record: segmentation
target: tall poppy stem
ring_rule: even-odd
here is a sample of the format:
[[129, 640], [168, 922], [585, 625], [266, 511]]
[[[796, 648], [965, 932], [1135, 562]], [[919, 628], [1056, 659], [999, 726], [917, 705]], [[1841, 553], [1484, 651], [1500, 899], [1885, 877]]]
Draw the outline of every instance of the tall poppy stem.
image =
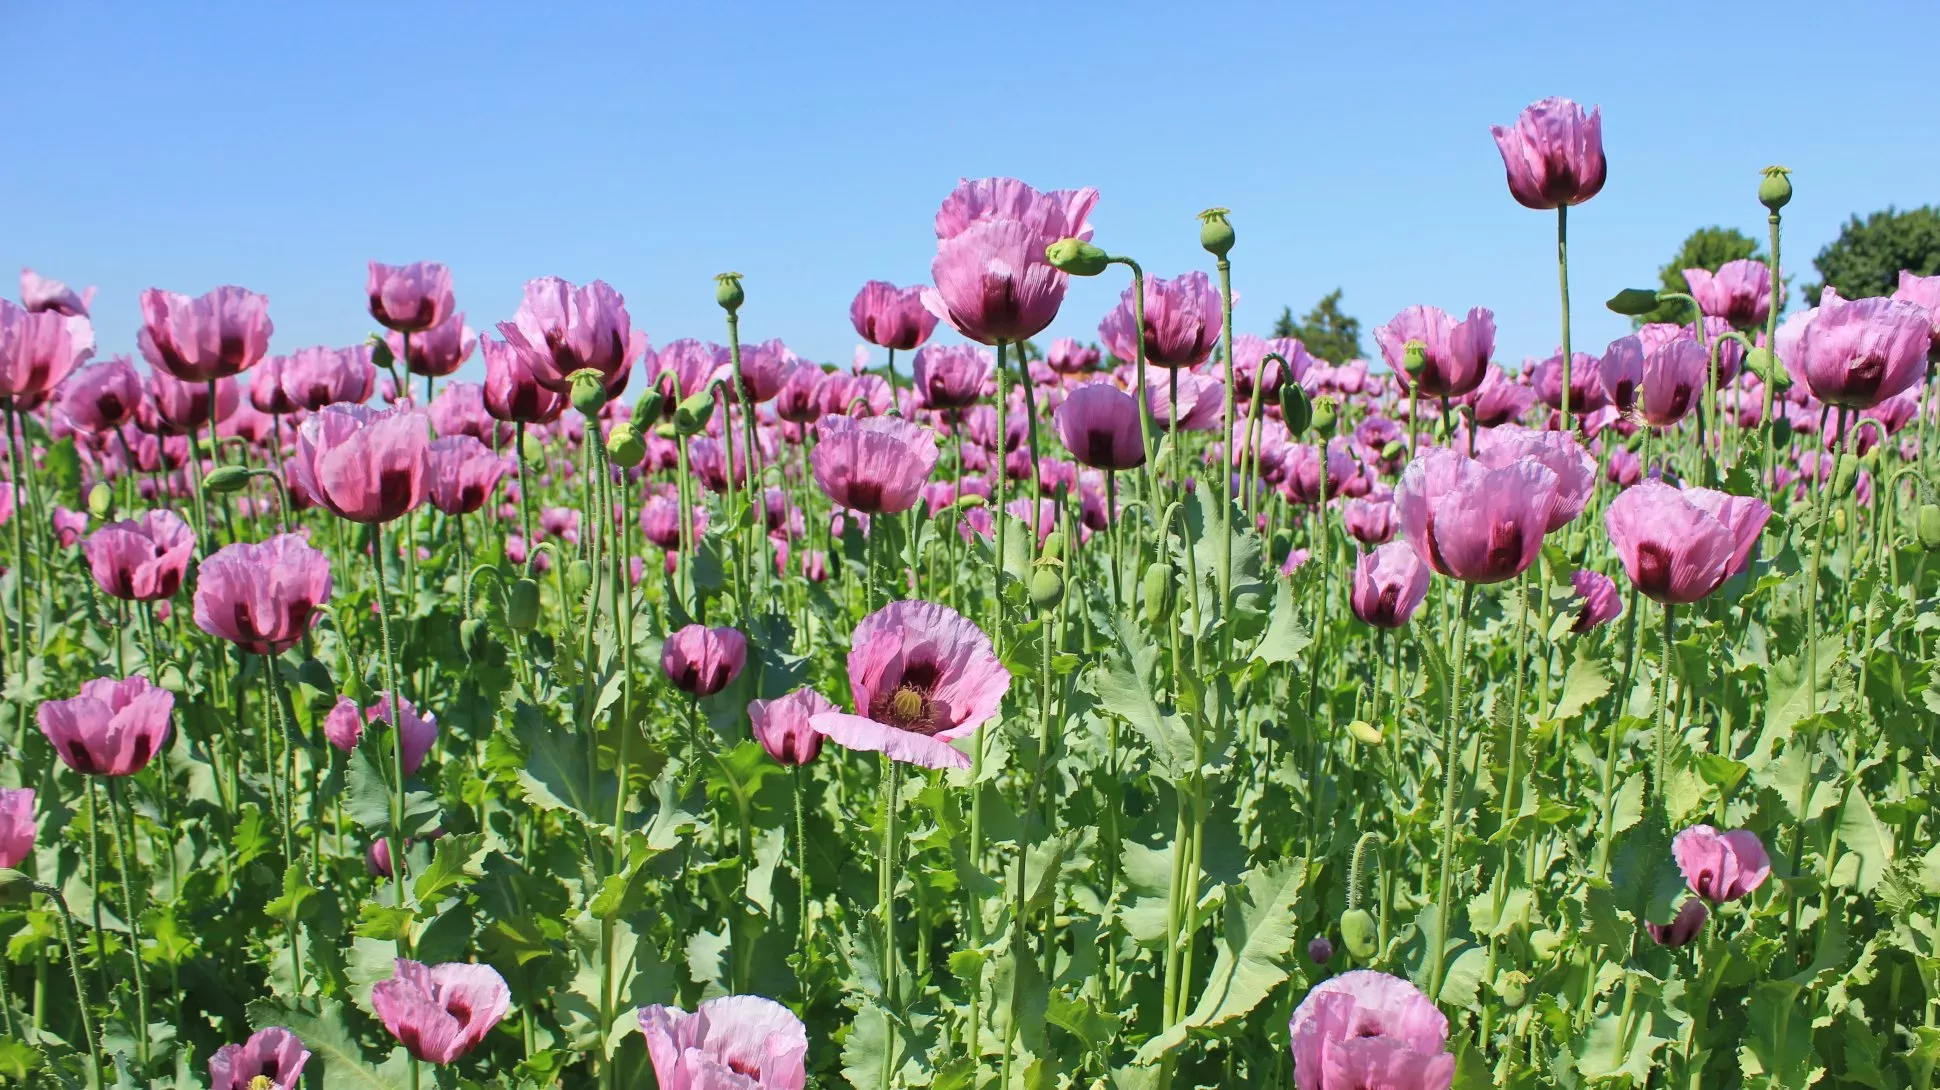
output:
[[[382, 661], [389, 692], [393, 776], [390, 826], [387, 836], [392, 865], [392, 878], [397, 907], [402, 908], [406, 902], [405, 879], [406, 865], [402, 829], [404, 817], [405, 773], [399, 682], [389, 625], [390, 605], [385, 576], [383, 523], [373, 523], [373, 562], [376, 584]], [[401, 933], [397, 940], [398, 956], [408, 956], [410, 940]]]
[[1457, 617], [1456, 650], [1450, 677], [1449, 707], [1441, 741], [1441, 753], [1444, 766], [1441, 816], [1440, 871], [1436, 894], [1437, 916], [1434, 935], [1431, 940], [1428, 997], [1438, 1002], [1446, 965], [1448, 917], [1452, 902], [1452, 863], [1457, 837], [1458, 756], [1457, 751], [1457, 726], [1462, 706], [1462, 687], [1466, 665], [1474, 584], [1464, 581], [1460, 609]]
[[1567, 266], [1567, 203], [1557, 206], [1557, 247], [1561, 316], [1561, 411], [1564, 427], [1570, 427], [1571, 391], [1573, 360], [1571, 344], [1569, 286]]
[[134, 879], [129, 867], [129, 856], [122, 827], [124, 809], [120, 786], [120, 777], [108, 776], [107, 780], [113, 841], [120, 880], [122, 906], [129, 933], [129, 941], [137, 1005], [137, 1040], [139, 1064], [145, 1072], [149, 1063], [150, 1051], [148, 1016], [148, 1004], [142, 960], [140, 930], [134, 906]]

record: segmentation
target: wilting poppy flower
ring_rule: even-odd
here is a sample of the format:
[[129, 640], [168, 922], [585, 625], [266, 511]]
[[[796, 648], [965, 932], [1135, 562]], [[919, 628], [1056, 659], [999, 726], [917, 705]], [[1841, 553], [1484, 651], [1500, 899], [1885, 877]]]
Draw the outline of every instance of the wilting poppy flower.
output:
[[1380, 628], [1398, 628], [1405, 625], [1425, 598], [1429, 583], [1429, 569], [1406, 542], [1390, 542], [1362, 555], [1357, 560], [1350, 591], [1350, 604], [1357, 618], [1369, 625]]
[[821, 750], [823, 735], [811, 728], [810, 721], [814, 715], [838, 710], [827, 698], [813, 688], [801, 688], [774, 700], [754, 700], [748, 706], [752, 732], [769, 756], [784, 764], [801, 765], [813, 762]]
[[243, 1045], [225, 1044], [210, 1058], [209, 1065], [211, 1090], [299, 1090], [303, 1069], [312, 1054], [292, 1032], [282, 1027], [272, 1026], [252, 1034]]
[[722, 691], [736, 679], [746, 662], [747, 646], [745, 637], [738, 629], [690, 624], [667, 637], [663, 646], [661, 661], [663, 672], [681, 690], [696, 696], [708, 696]]
[[1611, 504], [1605, 514], [1606, 529], [1634, 586], [1647, 597], [1668, 604], [1691, 603], [1706, 597], [1744, 567], [1772, 510], [1763, 500], [1696, 488], [1679, 489], [1652, 478], [1624, 491]]
[[1593, 108], [1586, 116], [1580, 106], [1567, 98], [1551, 97], [1526, 106], [1512, 127], [1492, 126], [1491, 130], [1503, 159], [1512, 196], [1525, 207], [1542, 210], [1583, 203], [1598, 194], [1607, 179], [1607, 164], [1602, 146], [1600, 108]]
[[1410, 463], [1396, 486], [1395, 501], [1403, 533], [1421, 558], [1442, 574], [1471, 583], [1493, 583], [1512, 578], [1528, 568], [1538, 554], [1557, 500], [1557, 475], [1541, 462], [1529, 457], [1494, 468], [1442, 447], [1427, 451]]
[[447, 267], [439, 263], [419, 262], [401, 266], [391, 266], [372, 261], [368, 263], [367, 292], [370, 313], [375, 320], [388, 329], [402, 333], [421, 333], [443, 322], [450, 315], [454, 304], [451, 273]]
[[40, 728], [66, 765], [82, 775], [129, 776], [142, 770], [165, 743], [170, 733], [174, 697], [171, 692], [153, 685], [147, 678], [138, 675], [123, 679], [95, 678], [83, 683], [77, 696], [64, 700], [43, 701], [36, 712]]
[[196, 544], [196, 533], [175, 512], [165, 509], [146, 511], [138, 518], [108, 524], [88, 537], [82, 547], [95, 580], [104, 592], [123, 600], [154, 601], [171, 597], [179, 588]]
[[857, 334], [871, 344], [895, 350], [911, 350], [923, 345], [930, 338], [939, 317], [925, 308], [922, 299], [923, 287], [898, 288], [883, 281], [870, 280], [860, 289], [851, 304], [850, 317]]
[[332, 586], [329, 559], [297, 534], [282, 534], [261, 543], [236, 543], [218, 550], [200, 563], [194, 599], [194, 619], [200, 630], [234, 643], [251, 654], [277, 655], [297, 643], [308, 630], [317, 607], [330, 599]]
[[1355, 970], [1327, 979], [1308, 992], [1289, 1021], [1296, 1090], [1448, 1090], [1453, 1080], [1455, 1057], [1447, 1051], [1448, 1021], [1431, 1000], [1403, 978], [1367, 970]]
[[150, 288], [140, 295], [143, 325], [137, 336], [139, 350], [152, 366], [185, 383], [202, 383], [239, 374], [263, 359], [274, 327], [268, 316], [266, 297], [236, 286], [221, 286], [198, 298]]
[[451, 1063], [473, 1050], [505, 1016], [510, 1003], [509, 987], [499, 973], [489, 965], [452, 963], [428, 967], [414, 960], [397, 958], [393, 977], [373, 985], [370, 1004], [387, 1030], [418, 1060], [441, 1065]]
[[1769, 856], [1756, 834], [1744, 829], [1719, 832], [1710, 825], [1700, 824], [1683, 829], [1672, 841], [1673, 856], [1691, 891], [1714, 905], [1739, 900], [1759, 888], [1771, 874]]
[[806, 1081], [805, 1058], [808, 1045], [805, 1027], [786, 1006], [759, 996], [725, 996], [701, 1002], [693, 1013], [662, 1005], [642, 1006], [637, 1015], [660, 1090], [803, 1090]]
[[897, 417], [876, 417], [861, 419], [831, 415], [821, 419], [820, 439], [810, 456], [814, 479], [823, 492], [841, 506], [869, 514], [898, 514], [914, 506], [936, 465], [938, 449], [933, 430]]
[[928, 767], [970, 767], [970, 758], [947, 743], [970, 733], [997, 714], [1002, 697], [1009, 687], [1010, 675], [996, 657], [990, 640], [976, 625], [946, 606], [922, 601], [896, 601], [862, 619], [852, 634], [847, 666], [855, 713], [827, 712], [812, 717], [813, 728], [849, 748], [883, 752], [894, 759]]
[[430, 424], [423, 412], [405, 405], [378, 410], [359, 405], [330, 405], [309, 416], [300, 427], [292, 465], [305, 490], [335, 514], [352, 521], [368, 524], [390, 522], [421, 504], [425, 498]]

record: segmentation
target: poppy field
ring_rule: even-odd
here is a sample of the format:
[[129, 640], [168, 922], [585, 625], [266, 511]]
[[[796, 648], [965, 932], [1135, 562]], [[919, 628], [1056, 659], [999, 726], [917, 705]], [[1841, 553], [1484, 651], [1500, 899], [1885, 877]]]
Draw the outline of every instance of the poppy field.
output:
[[[1519, 364], [1499, 358], [1487, 300], [1408, 307], [1374, 330], [1375, 358], [1322, 360], [1298, 339], [1234, 331], [1232, 295], [1246, 280], [1245, 209], [1180, 213], [1206, 254], [1202, 268], [1152, 271], [1114, 249], [1109, 193], [965, 179], [907, 237], [935, 253], [929, 285], [864, 284], [847, 316], [868, 350], [837, 366], [739, 336], [763, 285], [717, 276], [721, 326], [674, 337], [640, 328], [613, 285], [532, 279], [515, 314], [471, 328], [443, 264], [368, 265], [368, 342], [306, 349], [277, 341], [268, 298], [240, 287], [142, 293], [135, 345], [96, 345], [93, 293], [23, 270], [19, 302], [0, 300], [0, 564], [0, 1081], [46, 1087], [1013, 1090], [1932, 1087], [1940, 1055], [1940, 691], [1933, 682], [1940, 515], [1933, 464], [1940, 279], [1905, 273], [1890, 297], [1789, 299], [1780, 261], [1789, 171], [1743, 171], [1769, 226], [1768, 256], [1686, 271], [1689, 292], [1634, 289], [1592, 302], [1638, 321], [1608, 345], [1571, 344], [1567, 226], [1607, 184], [1601, 112], [1547, 98], [1493, 131], [1511, 199], [1556, 223], [1556, 351]], [[1076, 276], [1124, 287], [1091, 341], [1039, 343]]]

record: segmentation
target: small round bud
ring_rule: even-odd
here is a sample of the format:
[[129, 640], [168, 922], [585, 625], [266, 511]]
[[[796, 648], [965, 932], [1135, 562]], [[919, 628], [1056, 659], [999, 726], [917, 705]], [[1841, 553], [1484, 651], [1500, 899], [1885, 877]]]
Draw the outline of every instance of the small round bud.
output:
[[590, 367], [576, 371], [569, 377], [571, 401], [575, 409], [589, 420], [595, 418], [607, 402], [607, 398], [602, 376]]
[[1334, 398], [1328, 397], [1321, 397], [1314, 402], [1311, 425], [1313, 430], [1323, 437], [1332, 437], [1337, 421], [1337, 406]]
[[1333, 944], [1325, 935], [1315, 935], [1307, 945], [1306, 951], [1310, 962], [1316, 965], [1323, 965], [1332, 959], [1334, 952]]
[[1776, 213], [1788, 203], [1792, 196], [1792, 186], [1789, 180], [1789, 169], [1782, 166], [1769, 166], [1763, 170], [1758, 192], [1758, 199], [1771, 213]]
[[1051, 531], [1046, 537], [1040, 552], [1041, 559], [1049, 561], [1063, 561], [1065, 554], [1065, 538], [1062, 531]]
[[1633, 317], [1643, 316], [1656, 309], [1659, 301], [1657, 292], [1649, 289], [1625, 288], [1607, 301], [1606, 307], [1616, 314]]
[[1215, 256], [1224, 259], [1235, 243], [1235, 233], [1227, 218], [1229, 209], [1215, 207], [1198, 214], [1202, 224], [1200, 235], [1201, 247]]
[[489, 651], [490, 643], [489, 630], [485, 622], [479, 618], [466, 618], [460, 625], [460, 641], [468, 660], [475, 663], [484, 661]]
[[1917, 536], [1923, 548], [1930, 552], [1940, 550], [1940, 505], [1927, 503], [1919, 506], [1916, 515]]
[[536, 470], [544, 468], [545, 460], [545, 453], [544, 446], [537, 435], [529, 432], [523, 438], [520, 452], [528, 468]]
[[1103, 249], [1089, 242], [1075, 238], [1065, 238], [1051, 244], [1046, 249], [1046, 261], [1055, 268], [1072, 275], [1083, 276], [1095, 276], [1101, 274], [1110, 265], [1110, 257]]
[[1161, 562], [1155, 562], [1147, 568], [1142, 581], [1144, 597], [1144, 614], [1148, 624], [1156, 628], [1171, 620], [1176, 593], [1175, 576], [1169, 565]]
[[252, 475], [249, 467], [230, 465], [219, 467], [204, 477], [204, 486], [208, 491], [220, 494], [234, 493], [246, 488]]
[[1850, 495], [1855, 487], [1861, 467], [1859, 458], [1849, 452], [1843, 452], [1838, 458], [1832, 478], [1832, 494], [1835, 498], [1842, 499]]
[[98, 520], [105, 520], [114, 510], [113, 492], [105, 482], [97, 482], [90, 489], [87, 496], [87, 507], [91, 515]]
[[508, 625], [516, 632], [529, 632], [537, 626], [541, 608], [539, 585], [532, 578], [519, 578], [510, 588], [506, 610]]
[[745, 300], [745, 294], [741, 284], [741, 275], [737, 272], [725, 272], [716, 276], [717, 286], [716, 301], [723, 309], [731, 314], [736, 313]]
[[1348, 731], [1360, 743], [1373, 747], [1380, 747], [1384, 741], [1384, 736], [1381, 730], [1364, 720], [1357, 720], [1348, 723]]
[[1039, 612], [1048, 612], [1058, 607], [1063, 600], [1065, 587], [1063, 577], [1053, 567], [1039, 567], [1033, 572], [1030, 585], [1030, 593], [1033, 604]]
[[1354, 960], [1365, 963], [1373, 958], [1378, 949], [1378, 927], [1371, 913], [1364, 909], [1356, 908], [1344, 912], [1340, 919], [1340, 929], [1345, 947]]
[[629, 422], [620, 422], [609, 431], [605, 445], [609, 459], [615, 464], [628, 469], [641, 465], [646, 455], [646, 446], [637, 429]]
[[568, 589], [575, 594], [582, 594], [592, 585], [593, 569], [591, 563], [583, 558], [575, 558], [566, 567], [566, 581]]
[[1519, 1009], [1526, 1000], [1529, 977], [1519, 970], [1508, 970], [1498, 975], [1493, 988], [1508, 1009], [1513, 1010]]
[[1296, 382], [1287, 382], [1280, 387], [1279, 396], [1283, 421], [1291, 436], [1296, 439], [1305, 433], [1312, 424], [1313, 414], [1313, 403], [1304, 389]]
[[1404, 348], [1403, 370], [1412, 377], [1420, 375], [1427, 365], [1427, 347], [1424, 342], [1417, 339], [1411, 339], [1405, 343]]

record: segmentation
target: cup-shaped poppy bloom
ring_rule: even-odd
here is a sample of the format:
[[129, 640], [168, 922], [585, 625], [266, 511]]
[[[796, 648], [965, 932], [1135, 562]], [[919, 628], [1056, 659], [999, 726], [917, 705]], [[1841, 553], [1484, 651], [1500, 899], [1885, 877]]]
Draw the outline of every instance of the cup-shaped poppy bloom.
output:
[[1137, 398], [1108, 382], [1093, 382], [1072, 391], [1052, 414], [1061, 440], [1074, 458], [1090, 467], [1105, 470], [1130, 470], [1145, 464]]
[[1570, 579], [1579, 599], [1576, 618], [1571, 630], [1581, 635], [1609, 622], [1621, 614], [1623, 606], [1614, 581], [1609, 576], [1590, 570], [1576, 570]]
[[1570, 433], [1559, 431], [1538, 431], [1515, 425], [1505, 425], [1489, 429], [1476, 459], [1488, 468], [1500, 468], [1525, 460], [1533, 460], [1547, 467], [1556, 477], [1556, 497], [1544, 532], [1552, 533], [1564, 527], [1581, 514], [1594, 493], [1597, 467], [1595, 457], [1582, 447]]
[[1218, 426], [1223, 408], [1224, 388], [1221, 382], [1213, 377], [1189, 372], [1177, 374], [1177, 405], [1173, 400], [1173, 373], [1169, 372], [1158, 376], [1149, 377], [1146, 386], [1146, 400], [1155, 426], [1162, 430], [1203, 431], [1211, 430]]
[[1772, 511], [1764, 501], [1701, 488], [1677, 488], [1653, 478], [1626, 490], [1613, 501], [1605, 513], [1606, 529], [1633, 585], [1646, 596], [1667, 604], [1686, 604], [1706, 597], [1744, 567]]
[[142, 355], [152, 366], [184, 382], [199, 383], [236, 375], [255, 365], [266, 354], [273, 326], [267, 311], [267, 297], [227, 284], [196, 298], [152, 288], [144, 291], [140, 297], [143, 325], [136, 338]]
[[811, 423], [824, 414], [821, 387], [825, 374], [820, 366], [810, 361], [799, 360], [784, 370], [773, 404], [776, 414], [781, 420], [795, 424]]
[[537, 354], [512, 343], [481, 338], [479, 343], [485, 364], [484, 402], [488, 413], [496, 419], [509, 423], [544, 424], [559, 418], [568, 403], [566, 394], [541, 384], [531, 363]]
[[1480, 384], [1461, 400], [1473, 410], [1474, 422], [1478, 427], [1488, 428], [1518, 421], [1524, 416], [1537, 400], [1536, 392], [1530, 387], [1511, 379], [1497, 366], [1486, 367]]
[[216, 380], [213, 401], [210, 396], [209, 383], [179, 380], [162, 371], [151, 371], [146, 380], [147, 396], [144, 407], [151, 406], [159, 422], [158, 431], [171, 434], [188, 434], [212, 424], [219, 424], [231, 417], [240, 403], [240, 391], [233, 377]]
[[59, 406], [61, 413], [76, 429], [98, 435], [110, 432], [133, 420], [143, 401], [142, 381], [128, 357], [116, 356], [75, 371], [61, 387]]
[[420, 333], [438, 325], [451, 315], [454, 304], [451, 273], [444, 264], [429, 262], [417, 262], [400, 266], [390, 266], [371, 260], [368, 265], [367, 292], [370, 313], [377, 322], [390, 330], [402, 333]]
[[1767, 322], [1772, 304], [1772, 285], [1770, 267], [1761, 260], [1747, 258], [1726, 262], [1714, 273], [1704, 268], [1687, 268], [1682, 271], [1690, 296], [1696, 299], [1703, 315], [1721, 318], [1733, 328], [1743, 330], [1763, 327]]
[[1777, 331], [1775, 350], [1792, 378], [1825, 404], [1863, 410], [1896, 395], [1924, 380], [1932, 337], [1931, 318], [1922, 306], [1899, 300], [1879, 297], [1846, 302], [1828, 287], [1819, 306], [1792, 316]]
[[820, 440], [810, 455], [813, 476], [820, 489], [838, 505], [869, 514], [899, 514], [915, 505], [937, 462], [939, 450], [933, 430], [897, 417], [854, 418], [843, 416], [827, 416], [819, 424]]
[[[680, 504], [676, 499], [663, 495], [656, 495], [649, 498], [640, 515], [640, 523], [643, 535], [648, 541], [664, 550], [677, 551], [680, 547]], [[696, 505], [693, 509], [694, 532], [697, 538], [704, 533], [708, 524], [706, 505]]]
[[510, 429], [505, 429], [490, 415], [485, 406], [483, 386], [462, 380], [444, 383], [426, 408], [434, 433], [440, 437], [468, 435], [488, 444], [501, 433], [509, 438]]
[[1702, 824], [1685, 828], [1672, 839], [1672, 854], [1691, 891], [1715, 905], [1741, 899], [1760, 887], [1770, 875], [1770, 859], [1757, 834], [1745, 829], [1720, 832], [1710, 825]]
[[923, 306], [967, 338], [988, 345], [1025, 340], [1044, 330], [1055, 318], [1067, 291], [1068, 275], [1048, 264], [1044, 252], [1047, 242], [1025, 222], [1009, 219], [984, 219], [941, 241], [931, 269], [934, 286], [922, 288]]
[[497, 323], [506, 342], [524, 349], [533, 377], [542, 385], [558, 393], [570, 393], [570, 376], [579, 370], [594, 370], [604, 382], [616, 378], [630, 361], [631, 327], [623, 296], [601, 280], [579, 287], [557, 277], [544, 277], [527, 282], [522, 303], [513, 321]]
[[1550, 97], [1525, 107], [1512, 127], [1492, 126], [1491, 131], [1503, 159], [1512, 196], [1525, 207], [1542, 210], [1583, 203], [1596, 195], [1607, 181], [1607, 167], [1601, 135], [1600, 108], [1594, 108], [1586, 115], [1578, 104], [1566, 98]]
[[45, 395], [61, 383], [80, 364], [92, 357], [95, 347], [92, 326], [85, 316], [68, 316], [55, 311], [30, 311], [0, 298], [0, 399], [11, 399], [17, 403]]
[[668, 636], [663, 644], [661, 663], [664, 673], [677, 688], [699, 698], [722, 692], [736, 679], [746, 663], [747, 645], [745, 636], [735, 628], [690, 624]]
[[1494, 468], [1443, 447], [1425, 451], [1408, 465], [1395, 489], [1395, 502], [1403, 534], [1421, 558], [1440, 574], [1472, 583], [1496, 583], [1523, 573], [1538, 555], [1557, 501], [1558, 483], [1556, 473], [1535, 458], [1524, 458]]
[[912, 379], [921, 407], [934, 410], [953, 410], [967, 408], [979, 400], [985, 383], [993, 373], [994, 361], [987, 350], [975, 345], [928, 345], [915, 354], [912, 367]]
[[500, 974], [489, 965], [454, 963], [429, 966], [408, 959], [397, 958], [393, 977], [372, 986], [371, 1005], [382, 1024], [417, 1060], [443, 1065], [453, 1062], [476, 1048], [504, 1017], [510, 1005], [510, 989]]
[[17, 868], [33, 851], [37, 833], [35, 810], [36, 792], [31, 788], [0, 788], [0, 867]]
[[1322, 476], [1322, 457], [1320, 448], [1310, 444], [1298, 444], [1289, 447], [1282, 462], [1281, 487], [1286, 496], [1294, 502], [1307, 506], [1317, 506], [1324, 499], [1331, 500], [1341, 497], [1358, 469], [1344, 437], [1335, 437], [1326, 443], [1324, 494]]
[[948, 742], [968, 734], [996, 715], [1011, 678], [984, 632], [955, 610], [928, 601], [895, 601], [862, 619], [852, 634], [846, 663], [855, 713], [827, 712], [812, 717], [813, 728], [847, 748], [885, 753], [893, 759], [932, 768], [970, 767], [970, 758]]
[[211, 1090], [264, 1090], [265, 1085], [257, 1080], [266, 1080], [268, 1090], [299, 1090], [303, 1069], [312, 1054], [295, 1034], [283, 1027], [272, 1026], [252, 1034], [243, 1045], [225, 1044], [210, 1058], [209, 1065]]
[[853, 300], [850, 309], [850, 317], [857, 334], [870, 344], [894, 350], [912, 350], [922, 345], [931, 337], [939, 317], [926, 309], [922, 301], [923, 287], [900, 288], [882, 281], [871, 280], [865, 283]]
[[141, 771], [166, 742], [170, 732], [174, 694], [153, 684], [145, 677], [137, 675], [123, 679], [97, 678], [84, 682], [75, 698], [43, 701], [37, 709], [38, 726], [67, 766], [82, 775], [127, 776]]
[[[360, 713], [355, 702], [346, 697], [340, 697], [337, 704], [326, 717], [324, 728], [326, 740], [345, 753], [354, 750], [367, 723], [393, 724], [393, 707], [401, 724], [399, 741], [403, 752], [403, 767], [406, 775], [416, 774], [436, 741], [438, 726], [435, 714], [419, 711], [408, 699], [398, 698], [394, 701], [389, 690], [377, 692], [374, 702]], [[385, 741], [387, 753], [390, 744]]]
[[479, 340], [473, 330], [464, 323], [465, 313], [460, 312], [447, 317], [425, 330], [413, 332], [408, 341], [399, 333], [387, 334], [386, 341], [396, 359], [402, 360], [411, 375], [439, 377], [455, 373], [472, 354]]
[[1661, 924], [1645, 921], [1645, 931], [1660, 945], [1670, 947], [1681, 947], [1695, 940], [1702, 931], [1709, 917], [1709, 909], [1705, 901], [1699, 898], [1692, 898], [1685, 901], [1669, 924]]
[[1940, 342], [1940, 275], [1920, 276], [1908, 270], [1902, 270], [1899, 275], [1898, 287], [1888, 296], [1892, 299], [1910, 303], [1920, 307], [1926, 312], [1931, 324], [1931, 335], [1936, 342]]
[[297, 451], [291, 463], [304, 488], [324, 506], [342, 518], [365, 524], [390, 522], [423, 503], [426, 492], [430, 423], [422, 411], [406, 405], [375, 409], [360, 405], [329, 405], [306, 418], [297, 433]]
[[55, 503], [51, 509], [49, 520], [57, 542], [63, 548], [71, 548], [80, 542], [87, 529], [90, 514], [85, 510], [75, 511]]
[[838, 710], [832, 702], [812, 688], [800, 688], [774, 700], [753, 700], [747, 708], [754, 737], [771, 757], [784, 764], [803, 765], [811, 762], [820, 754], [824, 736], [812, 728], [810, 721], [813, 716]]
[[50, 312], [69, 317], [77, 316], [86, 317], [95, 294], [95, 288], [91, 286], [78, 293], [62, 281], [39, 275], [29, 268], [22, 268], [20, 276], [20, 305], [30, 312]]
[[[1569, 409], [1572, 415], [1583, 416], [1596, 413], [1610, 404], [1610, 398], [1603, 380], [1600, 358], [1583, 352], [1573, 352], [1569, 380]], [[1530, 384], [1541, 401], [1553, 409], [1562, 409], [1562, 361], [1559, 353], [1534, 365], [1529, 373]]]
[[1350, 591], [1350, 603], [1355, 614], [1362, 622], [1378, 628], [1399, 628], [1406, 624], [1425, 598], [1429, 583], [1430, 571], [1407, 542], [1394, 541], [1361, 554], [1356, 563]]
[[143, 512], [138, 518], [108, 524], [87, 537], [82, 546], [95, 582], [108, 594], [124, 600], [153, 601], [169, 598], [179, 589], [196, 544], [196, 534], [180, 516], [165, 508]]
[[1296, 1090], [1448, 1090], [1452, 1083], [1456, 1058], [1446, 1051], [1449, 1022], [1432, 1001], [1405, 979], [1369, 970], [1355, 970], [1328, 979], [1311, 989], [1292, 1015], [1289, 1028]]
[[1701, 396], [1705, 388], [1710, 358], [1704, 347], [1693, 338], [1678, 338], [1651, 348], [1644, 357], [1640, 394], [1637, 399], [1637, 407], [1645, 420], [1655, 427], [1668, 427], [1680, 422]]
[[[368, 345], [339, 349], [322, 346], [298, 349], [282, 360], [273, 373], [282, 391], [281, 401], [295, 409], [317, 411], [328, 405], [341, 402], [361, 403], [370, 397], [375, 387], [376, 371]], [[252, 391], [265, 380], [265, 375], [253, 376]], [[279, 411], [259, 403], [258, 407], [270, 412]]]
[[1405, 388], [1412, 382], [1404, 364], [1408, 341], [1419, 341], [1424, 347], [1424, 364], [1412, 381], [1422, 395], [1433, 397], [1457, 397], [1473, 392], [1481, 383], [1494, 350], [1495, 328], [1493, 312], [1485, 308], [1472, 308], [1462, 321], [1456, 321], [1439, 308], [1419, 305], [1406, 308], [1388, 323], [1375, 329], [1374, 335], [1391, 370]]
[[1204, 271], [1195, 270], [1175, 278], [1143, 277], [1143, 335], [1135, 322], [1133, 288], [1127, 287], [1122, 293], [1118, 305], [1103, 318], [1097, 330], [1104, 345], [1121, 360], [1135, 360], [1142, 340], [1146, 364], [1159, 367], [1190, 368], [1205, 362], [1218, 342], [1224, 327], [1220, 294]]
[[431, 441], [427, 449], [427, 497], [438, 510], [448, 515], [461, 515], [476, 512], [486, 504], [507, 469], [505, 460], [472, 435], [461, 434], [447, 436]]
[[1341, 509], [1341, 523], [1348, 534], [1363, 544], [1371, 546], [1380, 545], [1391, 540], [1397, 528], [1395, 509], [1391, 498], [1357, 498], [1348, 501]]
[[[1320, 363], [1298, 339], [1290, 337], [1264, 338], [1254, 334], [1242, 333], [1234, 336], [1233, 345], [1235, 395], [1247, 400], [1260, 390], [1272, 398], [1287, 381], [1304, 384], [1308, 377]], [[1280, 356], [1286, 363], [1266, 360], [1268, 354]]]
[[282, 534], [260, 543], [237, 543], [221, 548], [200, 563], [194, 599], [194, 620], [201, 631], [236, 644], [250, 654], [276, 655], [297, 643], [308, 630], [318, 606], [330, 600], [332, 585], [329, 559], [297, 534]]
[[637, 1015], [660, 1090], [803, 1090], [806, 1080], [805, 1059], [808, 1043], [804, 1025], [786, 1006], [761, 996], [723, 996], [702, 1002], [693, 1013], [662, 1005], [642, 1006]]
[[1101, 360], [1100, 350], [1096, 346], [1084, 345], [1072, 338], [1065, 337], [1054, 339], [1046, 353], [1045, 363], [1052, 370], [1060, 374], [1080, 374], [1096, 368]]
[[1041, 248], [1068, 236], [1089, 240], [1093, 234], [1087, 218], [1100, 196], [1096, 188], [1087, 186], [1072, 190], [1039, 191], [1015, 178], [996, 177], [979, 179], [962, 179], [942, 203], [933, 223], [939, 241], [957, 237], [979, 222], [997, 219], [1016, 220], [1026, 225], [1042, 242]]

